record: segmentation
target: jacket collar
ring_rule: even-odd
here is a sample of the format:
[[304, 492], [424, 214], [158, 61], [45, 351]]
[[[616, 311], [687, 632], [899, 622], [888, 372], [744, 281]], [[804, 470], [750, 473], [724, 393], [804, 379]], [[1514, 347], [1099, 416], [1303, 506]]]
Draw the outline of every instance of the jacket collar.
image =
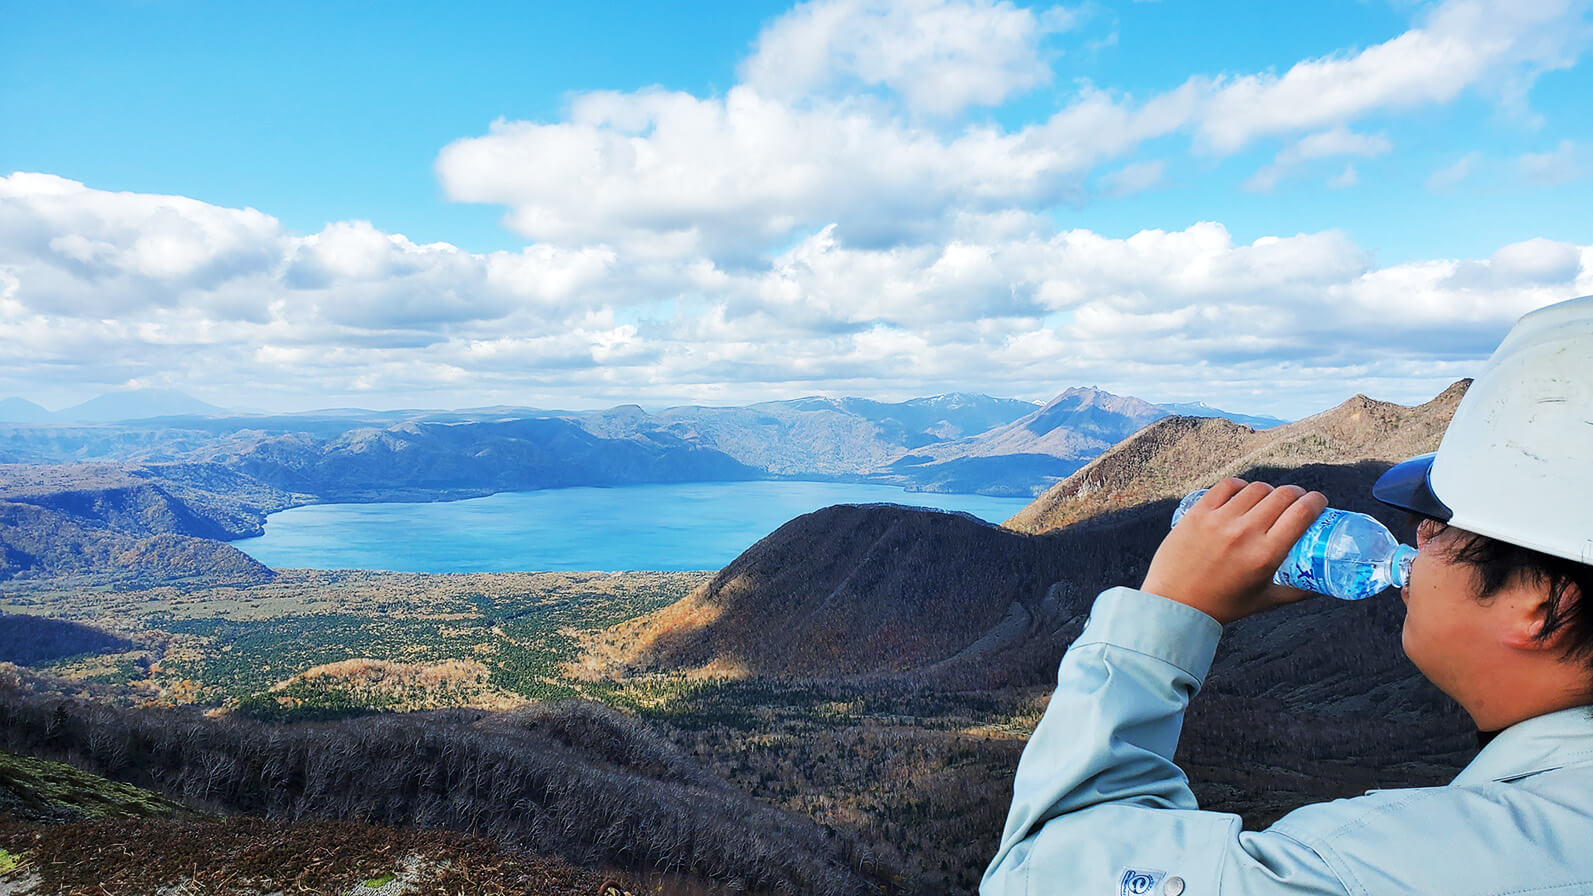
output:
[[1490, 781], [1509, 781], [1557, 768], [1593, 762], [1593, 704], [1557, 711], [1522, 721], [1504, 730], [1491, 740], [1454, 780], [1455, 785], [1473, 785]]

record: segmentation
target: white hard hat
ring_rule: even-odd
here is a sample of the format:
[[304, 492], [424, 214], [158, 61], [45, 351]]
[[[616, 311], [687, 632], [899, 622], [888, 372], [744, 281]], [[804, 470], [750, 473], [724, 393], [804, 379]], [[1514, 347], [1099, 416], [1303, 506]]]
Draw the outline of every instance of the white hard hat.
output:
[[1418, 456], [1389, 469], [1374, 485], [1373, 495], [1380, 500], [1494, 539], [1587, 564], [1593, 564], [1593, 295], [1542, 308], [1520, 318], [1462, 399], [1435, 453]]

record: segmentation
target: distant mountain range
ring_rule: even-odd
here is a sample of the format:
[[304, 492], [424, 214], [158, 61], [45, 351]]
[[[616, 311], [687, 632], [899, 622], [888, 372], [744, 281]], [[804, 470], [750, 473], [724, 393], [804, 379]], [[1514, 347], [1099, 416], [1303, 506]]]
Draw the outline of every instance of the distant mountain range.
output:
[[1092, 388], [1071, 388], [1038, 409], [979, 434], [923, 448], [894, 462], [890, 468], [907, 484], [934, 491], [968, 491], [1025, 496], [1034, 494], [1033, 485], [1038, 481], [1054, 481], [1068, 475], [1107, 448], [1147, 424], [1167, 416], [1167, 410], [1132, 397], [1122, 397]]
[[108, 393], [54, 413], [33, 402], [14, 397], [0, 400], [0, 421], [27, 423], [54, 422], [97, 423], [184, 416], [216, 416], [231, 413], [225, 409], [199, 400], [178, 391], [158, 389], [136, 389]]
[[1285, 420], [1264, 415], [1249, 415], [1220, 410], [1202, 402], [1191, 402], [1189, 403], [1163, 403], [1158, 406], [1174, 415], [1191, 417], [1212, 418], [1222, 418], [1257, 429], [1265, 429], [1284, 424]]
[[[1070, 495], [1114, 496], [1121, 506], [1170, 495], [1187, 483], [1172, 473], [1199, 457], [1237, 457], [1245, 463], [1339, 457], [1367, 431], [1382, 431], [1408, 410], [1362, 398], [1302, 422], [1260, 432], [1222, 419], [1167, 418], [1161, 407], [1094, 389], [1075, 387], [1045, 405], [973, 395], [951, 395], [898, 403], [813, 398], [732, 408], [682, 407], [651, 414], [633, 405], [598, 412], [518, 412], [508, 409], [426, 413], [406, 420], [341, 416], [199, 417], [112, 424], [23, 424], [0, 428], [0, 578], [69, 574], [259, 580], [271, 571], [219, 542], [259, 533], [267, 513], [306, 503], [452, 499], [508, 491], [584, 485], [792, 478], [885, 482], [918, 489], [1028, 495], [1060, 483], [1009, 523], [1013, 530], [1039, 532], [1079, 517]], [[1395, 459], [1442, 428], [1404, 427], [1377, 456]], [[1105, 472], [1120, 468], [1140, 476], [1119, 487]], [[970, 619], [958, 631], [980, 630]]]
[[[907, 428], [932, 434], [936, 440], [954, 439], [988, 430], [1033, 409], [1036, 403], [967, 393], [952, 393], [891, 404], [862, 398], [802, 398], [784, 402], [767, 402], [753, 407], [788, 405], [800, 411], [827, 408], [874, 419], [893, 419]], [[178, 390], [146, 388], [114, 391], [56, 412], [21, 397], [0, 398], [0, 423], [72, 422], [114, 422], [172, 417], [238, 417], [240, 413], [196, 399]], [[355, 408], [336, 408], [289, 414], [247, 414], [251, 418], [308, 418], [362, 420], [371, 422], [416, 419], [474, 419], [493, 416], [577, 416], [606, 413], [559, 411], [510, 406], [449, 410], [377, 411]], [[1232, 413], [1198, 402], [1156, 405], [1168, 413], [1187, 416], [1222, 417], [1260, 429], [1286, 422], [1277, 418]]]
[[249, 473], [276, 487], [317, 500], [362, 501], [464, 497], [506, 490], [648, 482], [790, 478], [872, 481], [921, 490], [1031, 496], [1065, 477], [1120, 439], [1170, 412], [1165, 408], [1091, 388], [1071, 388], [1047, 404], [958, 393], [891, 403], [858, 398], [807, 398], [737, 407], [682, 406], [649, 413], [636, 404], [589, 412], [494, 408], [454, 411], [379, 412], [347, 410], [298, 415], [235, 415], [178, 393], [150, 390], [114, 393], [55, 414], [17, 398], [0, 404], [0, 415], [18, 418], [14, 425], [0, 425], [0, 462], [211, 462]]
[[0, 400], [0, 420], [11, 422], [32, 423], [49, 421], [54, 419], [55, 415], [41, 406], [21, 398], [11, 397]]

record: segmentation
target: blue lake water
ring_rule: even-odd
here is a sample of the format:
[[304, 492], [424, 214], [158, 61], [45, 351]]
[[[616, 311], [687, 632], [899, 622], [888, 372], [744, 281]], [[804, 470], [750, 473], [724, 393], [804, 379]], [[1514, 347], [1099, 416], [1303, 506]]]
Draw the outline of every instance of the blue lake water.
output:
[[840, 503], [889, 503], [962, 511], [998, 524], [1019, 511], [1030, 499], [914, 492], [883, 485], [784, 481], [633, 485], [609, 488], [585, 487], [505, 493], [455, 502], [311, 505], [270, 515], [263, 536], [231, 543], [271, 568], [364, 569], [438, 573], [573, 570], [692, 570], [721, 568], [757, 541], [797, 515]]

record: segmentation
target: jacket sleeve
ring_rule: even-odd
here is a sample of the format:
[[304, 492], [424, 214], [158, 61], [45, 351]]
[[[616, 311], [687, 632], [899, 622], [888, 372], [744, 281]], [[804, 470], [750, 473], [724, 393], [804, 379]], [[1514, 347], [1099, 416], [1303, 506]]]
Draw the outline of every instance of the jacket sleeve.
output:
[[1344, 896], [1348, 891], [1315, 851], [1279, 832], [1244, 833], [1238, 815], [1199, 811], [1185, 776], [1173, 761], [1185, 710], [1209, 669], [1221, 631], [1220, 623], [1194, 608], [1130, 588], [1114, 588], [1098, 597], [1087, 625], [1060, 663], [1057, 689], [1023, 753], [1015, 778], [1013, 799], [999, 848], [980, 883], [983, 896], [1062, 894], [1082, 896]]

